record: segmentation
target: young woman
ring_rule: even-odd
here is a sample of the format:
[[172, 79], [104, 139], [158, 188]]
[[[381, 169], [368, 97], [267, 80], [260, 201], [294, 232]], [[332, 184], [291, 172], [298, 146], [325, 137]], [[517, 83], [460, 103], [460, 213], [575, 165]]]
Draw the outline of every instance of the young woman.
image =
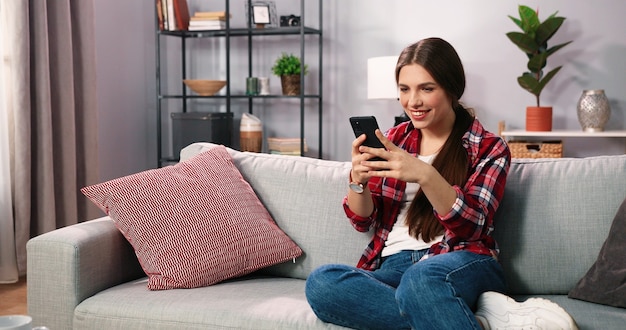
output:
[[[357, 329], [477, 329], [500, 325], [492, 309], [516, 304], [512, 299], [497, 293], [505, 290], [503, 271], [498, 261], [498, 247], [491, 234], [494, 228], [493, 219], [503, 194], [511, 156], [506, 144], [500, 137], [486, 131], [470, 110], [458, 103], [465, 89], [465, 74], [460, 58], [452, 46], [441, 38], [427, 38], [407, 47], [401, 53], [395, 70], [400, 102], [410, 120], [391, 128], [385, 135], [375, 132], [386, 148], [379, 149], [362, 146], [366, 136], [359, 136], [352, 144], [352, 168], [349, 179], [350, 187], [343, 203], [346, 214], [354, 227], [360, 231], [374, 230], [373, 238], [355, 268], [345, 265], [326, 265], [314, 270], [307, 280], [306, 296], [314, 312], [323, 321]], [[478, 318], [474, 314], [477, 308], [479, 297], [483, 300]], [[532, 315], [523, 317], [526, 322], [534, 321]], [[372, 157], [381, 157], [383, 161], [372, 161]]]

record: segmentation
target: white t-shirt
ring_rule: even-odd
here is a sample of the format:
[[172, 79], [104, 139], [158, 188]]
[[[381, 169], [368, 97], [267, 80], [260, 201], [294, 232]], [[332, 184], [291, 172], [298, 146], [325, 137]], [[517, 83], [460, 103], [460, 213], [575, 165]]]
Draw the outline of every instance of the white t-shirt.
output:
[[[381, 254], [384, 257], [391, 255], [404, 250], [419, 250], [429, 248], [433, 243], [443, 240], [443, 235], [436, 236], [432, 242], [424, 242], [420, 235], [418, 240], [409, 234], [409, 229], [406, 223], [406, 218], [409, 207], [412, 201], [415, 197], [420, 187], [418, 183], [407, 183], [398, 218], [388, 236]], [[427, 163], [431, 164], [437, 154], [426, 156], [417, 155], [419, 159]]]

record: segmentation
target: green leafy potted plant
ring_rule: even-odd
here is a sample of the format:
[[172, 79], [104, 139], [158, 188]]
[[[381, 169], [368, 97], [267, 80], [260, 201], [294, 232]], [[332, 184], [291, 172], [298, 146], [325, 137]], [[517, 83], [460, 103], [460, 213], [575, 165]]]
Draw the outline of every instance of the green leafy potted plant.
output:
[[520, 49], [527, 55], [528, 59], [527, 67], [529, 71], [523, 73], [517, 80], [520, 86], [535, 96], [536, 100], [536, 107], [531, 106], [527, 107], [526, 120], [526, 130], [531, 131], [550, 131], [552, 128], [552, 107], [542, 107], [540, 104], [540, 96], [543, 89], [559, 71], [563, 66], [559, 66], [551, 70], [544, 75], [544, 69], [546, 66], [548, 57], [573, 41], [569, 41], [552, 47], [548, 47], [548, 41], [558, 30], [566, 18], [557, 16], [557, 11], [542, 22], [539, 20], [538, 12], [527, 6], [519, 5], [519, 18], [508, 16], [517, 26], [521, 28], [522, 32], [510, 32], [505, 35]]
[[308, 65], [302, 65], [300, 58], [292, 54], [282, 53], [282, 55], [278, 57], [273, 67], [271, 68], [273, 73], [281, 78], [281, 83], [283, 95], [300, 95], [300, 85], [301, 75], [302, 71], [306, 75], [308, 72]]

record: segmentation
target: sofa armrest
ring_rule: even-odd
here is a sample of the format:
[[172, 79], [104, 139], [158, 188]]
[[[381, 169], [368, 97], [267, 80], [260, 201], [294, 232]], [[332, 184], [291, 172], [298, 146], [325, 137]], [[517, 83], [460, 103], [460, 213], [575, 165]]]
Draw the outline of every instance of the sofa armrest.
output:
[[44, 325], [51, 329], [72, 329], [74, 310], [83, 300], [107, 288], [145, 276], [140, 266], [133, 249], [108, 217], [101, 218], [58, 229], [31, 239], [27, 244], [27, 296], [28, 312], [33, 318], [33, 324]]

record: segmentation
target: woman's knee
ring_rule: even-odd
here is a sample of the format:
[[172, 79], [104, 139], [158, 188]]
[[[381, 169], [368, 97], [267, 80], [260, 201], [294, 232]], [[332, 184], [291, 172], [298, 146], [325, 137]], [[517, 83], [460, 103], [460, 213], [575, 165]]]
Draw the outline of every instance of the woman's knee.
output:
[[405, 293], [411, 295], [422, 295], [427, 294], [427, 292], [442, 283], [446, 281], [446, 272], [440, 267], [433, 266], [417, 263], [405, 271], [402, 277], [397, 293]]
[[316, 300], [320, 298], [325, 300], [332, 292], [336, 290], [336, 284], [345, 273], [350, 270], [348, 266], [343, 265], [327, 264], [319, 267], [312, 271], [307, 278], [305, 286], [305, 294], [310, 303], [315, 303]]
[[339, 310], [345, 305], [350, 305], [350, 295], [345, 293], [350, 291], [351, 282], [349, 279], [351, 273], [358, 272], [354, 268], [346, 265], [332, 264], [328, 264], [320, 267], [311, 272], [306, 281], [305, 288], [305, 295], [308, 302], [315, 313], [322, 321], [336, 323], [344, 319], [336, 315], [345, 315]]
[[482, 291], [501, 291], [504, 287], [504, 280], [501, 268], [495, 259], [487, 256], [476, 255], [469, 252], [461, 251], [433, 257], [417, 263], [408, 269], [403, 276], [397, 294], [397, 298], [403, 296], [419, 296], [428, 300], [447, 299], [453, 297], [462, 297], [471, 307]]

